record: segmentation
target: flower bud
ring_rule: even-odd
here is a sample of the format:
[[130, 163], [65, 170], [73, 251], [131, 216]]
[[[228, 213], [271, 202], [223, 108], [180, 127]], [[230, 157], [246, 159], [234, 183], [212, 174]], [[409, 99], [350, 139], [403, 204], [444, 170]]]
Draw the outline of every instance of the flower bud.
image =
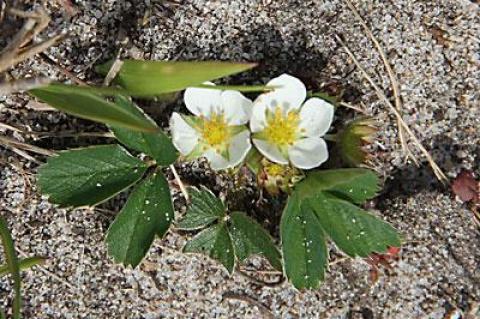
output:
[[339, 132], [337, 140], [341, 158], [349, 166], [356, 167], [366, 163], [368, 156], [366, 149], [366, 145], [373, 143], [375, 134], [378, 130], [375, 126], [375, 121], [371, 118], [366, 117], [351, 121]]
[[262, 167], [257, 176], [257, 179], [259, 186], [263, 187], [269, 194], [274, 195], [278, 195], [282, 191], [288, 193], [293, 187], [297, 183], [304, 177], [301, 171], [289, 165], [283, 165], [271, 162], [264, 158], [263, 158], [261, 162]]

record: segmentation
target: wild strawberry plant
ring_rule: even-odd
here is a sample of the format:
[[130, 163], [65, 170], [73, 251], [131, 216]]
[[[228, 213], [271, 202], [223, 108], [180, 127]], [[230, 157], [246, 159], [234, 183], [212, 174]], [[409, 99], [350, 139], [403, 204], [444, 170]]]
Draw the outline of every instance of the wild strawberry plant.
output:
[[[107, 124], [119, 144], [99, 145], [60, 152], [39, 169], [38, 180], [41, 191], [54, 203], [64, 207], [92, 206], [104, 202], [129, 188], [133, 188], [125, 204], [111, 225], [106, 236], [109, 254], [118, 262], [135, 267], [140, 263], [156, 237], [163, 238], [173, 223], [178, 228], [197, 233], [185, 244], [184, 252], [205, 254], [223, 264], [229, 273], [252, 255], [263, 255], [275, 269], [283, 271], [296, 288], [316, 288], [323, 279], [328, 262], [328, 239], [350, 257], [367, 257], [374, 253], [382, 253], [401, 244], [399, 235], [392, 226], [364, 210], [360, 206], [380, 191], [378, 178], [373, 171], [363, 168], [347, 168], [364, 162], [366, 155], [363, 146], [375, 131], [368, 120], [350, 123], [332, 138], [346, 168], [324, 169], [320, 166], [329, 160], [329, 148], [325, 140], [334, 118], [335, 107], [324, 99], [308, 96], [305, 85], [298, 79], [286, 74], [273, 79], [264, 86], [220, 86], [208, 81], [249, 69], [255, 65], [218, 62], [167, 62], [123, 61], [114, 87], [80, 87], [56, 84], [31, 91], [33, 95], [59, 109], [77, 116]], [[187, 189], [191, 199], [186, 214], [176, 221], [170, 190], [162, 169], [177, 162], [191, 161], [206, 157], [212, 169], [240, 172], [239, 167], [246, 166], [256, 175], [258, 186], [274, 196], [283, 192], [289, 195], [282, 213], [279, 245], [248, 211], [231, 211], [228, 206], [203, 185]], [[172, 113], [170, 120], [171, 138], [128, 97], [152, 98], [185, 89], [184, 102], [188, 112]], [[240, 91], [263, 91], [253, 102]], [[111, 64], [99, 67], [99, 71], [106, 75]]]

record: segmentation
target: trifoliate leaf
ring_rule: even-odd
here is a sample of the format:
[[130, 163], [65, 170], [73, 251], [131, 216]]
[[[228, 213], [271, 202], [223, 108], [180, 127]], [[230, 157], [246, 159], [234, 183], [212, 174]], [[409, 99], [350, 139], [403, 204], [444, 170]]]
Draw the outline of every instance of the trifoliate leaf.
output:
[[147, 252], [153, 241], [156, 235], [162, 238], [168, 229], [174, 217], [173, 205], [168, 184], [164, 176], [160, 173], [155, 173], [138, 185], [129, 197], [125, 205], [109, 228], [106, 240], [109, 254], [118, 262], [135, 267], [139, 264]]
[[234, 247], [226, 225], [223, 221], [202, 231], [190, 240], [184, 247], [183, 251], [187, 253], [202, 253], [207, 255], [223, 264], [231, 275], [233, 271], [235, 263]]
[[[323, 277], [327, 261], [326, 239], [328, 235], [341, 250], [352, 257], [357, 256], [366, 257], [373, 253], [382, 253], [392, 246], [399, 247], [401, 243], [398, 233], [393, 227], [356, 206], [354, 203], [361, 203], [374, 196], [379, 190], [378, 179], [374, 173], [364, 169], [337, 169], [339, 170], [318, 171], [309, 174], [306, 179], [298, 184], [290, 197], [282, 216], [281, 229], [283, 255], [286, 275], [297, 288], [316, 288]], [[313, 264], [313, 268], [308, 267], [309, 263]]]
[[282, 269], [281, 256], [272, 239], [265, 229], [254, 220], [240, 212], [233, 212], [230, 216], [230, 220], [229, 228], [235, 251], [236, 260], [237, 258], [241, 263], [251, 256], [257, 254], [263, 255], [270, 263], [274, 268], [281, 271]]
[[368, 199], [375, 197], [380, 190], [378, 176], [372, 171], [367, 169], [357, 168], [350, 168], [348, 169], [337, 169], [316, 171], [308, 174], [306, 178], [296, 186], [296, 192], [304, 198], [314, 195], [320, 192], [327, 192], [339, 197], [345, 198], [355, 203], [359, 204], [363, 203]]
[[58, 156], [50, 157], [45, 165], [39, 169], [38, 180], [41, 192], [48, 195], [51, 202], [65, 206], [75, 206], [94, 205], [106, 200], [127, 188], [139, 180], [147, 170], [147, 164], [132, 156], [123, 148], [117, 145], [103, 145], [60, 152]]
[[401, 244], [399, 236], [396, 231], [392, 226], [349, 202], [340, 198], [331, 195], [327, 193], [320, 193], [315, 196], [307, 200], [309, 206], [314, 210], [323, 229], [341, 250], [350, 256], [355, 257], [355, 256], [366, 257], [374, 252], [379, 253], [384, 253], [390, 246], [399, 247]]
[[[137, 151], [142, 152], [154, 158], [157, 164], [164, 166], [172, 164], [177, 158], [177, 152], [170, 139], [164, 132], [159, 129], [155, 132], [140, 132], [118, 126], [110, 126], [111, 129], [117, 139], [126, 146]], [[150, 120], [150, 118], [139, 108], [132, 102], [122, 96], [117, 96], [115, 102], [117, 105], [133, 114], [137, 114], [139, 117], [142, 116]]]
[[139, 131], [154, 132], [159, 129], [154, 123], [143, 116], [131, 113], [115, 104], [108, 101], [97, 95], [85, 92], [82, 87], [57, 84], [51, 84], [47, 86], [29, 91], [34, 96], [54, 107], [69, 114], [90, 120], [110, 125], [114, 125]]
[[313, 210], [309, 207], [301, 204], [300, 199], [296, 194], [292, 194], [289, 199], [282, 216], [280, 231], [281, 231], [282, 246], [286, 277], [299, 289], [306, 288], [310, 289], [318, 287], [320, 282], [324, 279], [324, 274], [327, 266], [328, 256], [324, 233], [317, 216]]
[[215, 196], [211, 191], [204, 187], [198, 189], [193, 187], [188, 189], [191, 198], [191, 202], [188, 208], [185, 216], [177, 225], [178, 228], [188, 230], [200, 229], [207, 226], [217, 220], [225, 217], [226, 209], [222, 201]]

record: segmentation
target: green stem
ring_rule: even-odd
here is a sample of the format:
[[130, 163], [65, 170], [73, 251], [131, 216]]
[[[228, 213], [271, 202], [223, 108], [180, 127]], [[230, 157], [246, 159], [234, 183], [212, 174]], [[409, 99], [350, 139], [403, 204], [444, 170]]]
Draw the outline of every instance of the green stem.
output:
[[334, 142], [338, 142], [338, 135], [336, 134], [327, 134], [323, 136], [324, 139], [328, 141]]

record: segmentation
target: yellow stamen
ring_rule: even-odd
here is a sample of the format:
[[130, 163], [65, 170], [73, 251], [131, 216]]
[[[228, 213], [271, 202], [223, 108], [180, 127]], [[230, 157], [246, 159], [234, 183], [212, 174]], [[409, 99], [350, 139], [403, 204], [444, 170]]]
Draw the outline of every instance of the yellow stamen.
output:
[[202, 131], [201, 133], [204, 141], [208, 144], [216, 149], [220, 149], [225, 142], [228, 138], [228, 131], [227, 124], [224, 118], [223, 114], [212, 113], [210, 119], [205, 119], [203, 125]]
[[280, 146], [285, 146], [292, 145], [298, 138], [300, 117], [297, 111], [291, 111], [286, 114], [283, 113], [281, 108], [277, 107], [273, 113], [267, 114], [267, 125], [264, 132], [266, 139], [271, 143]]
[[264, 168], [266, 172], [269, 176], [274, 177], [283, 175], [286, 171], [286, 167], [278, 164], [272, 163], [268, 163]]

